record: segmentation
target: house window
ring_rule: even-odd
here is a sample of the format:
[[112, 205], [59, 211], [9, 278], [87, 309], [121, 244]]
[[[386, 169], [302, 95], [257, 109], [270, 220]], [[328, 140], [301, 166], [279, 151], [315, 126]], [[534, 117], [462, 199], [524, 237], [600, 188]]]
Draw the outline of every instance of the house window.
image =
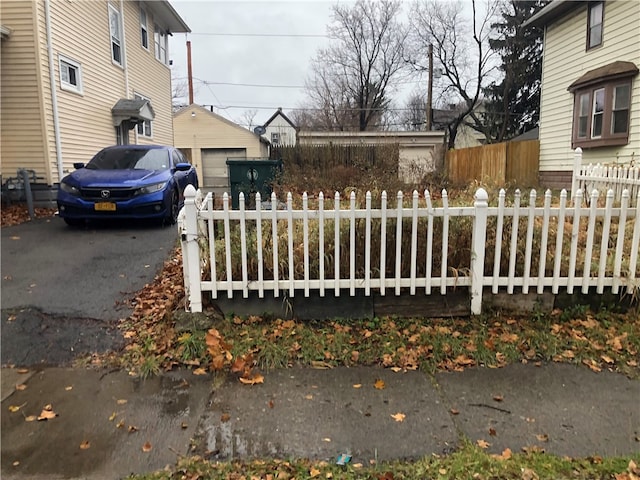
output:
[[581, 147], [586, 148], [593, 147], [623, 145], [628, 144], [630, 103], [631, 79], [605, 82], [575, 91], [574, 102], [574, 120], [572, 148]]
[[143, 48], [148, 49], [148, 43], [147, 14], [145, 10], [141, 8], [140, 11], [140, 18], [141, 44]]
[[[152, 122], [149, 120], [139, 124], [138, 123], [136, 127], [138, 136], [150, 138], [152, 137]], [[146, 100], [150, 101], [150, 99], [139, 94], [135, 93], [134, 96], [135, 99]]]
[[121, 13], [111, 5], [109, 5], [109, 19], [111, 42], [112, 59], [115, 64], [122, 65], [122, 52], [121, 41], [122, 37], [121, 20]]
[[78, 93], [82, 93], [82, 88], [81, 67], [79, 63], [67, 57], [60, 55], [59, 58], [59, 68], [61, 89]]
[[278, 132], [275, 132], [271, 133], [271, 143], [274, 145], [278, 145], [280, 142], [280, 135]]
[[167, 65], [167, 35], [163, 30], [162, 32], [156, 24], [154, 27], [155, 55], [156, 59], [162, 63]]
[[601, 45], [603, 36], [603, 20], [604, 2], [589, 3], [588, 14], [587, 43], [587, 50]]

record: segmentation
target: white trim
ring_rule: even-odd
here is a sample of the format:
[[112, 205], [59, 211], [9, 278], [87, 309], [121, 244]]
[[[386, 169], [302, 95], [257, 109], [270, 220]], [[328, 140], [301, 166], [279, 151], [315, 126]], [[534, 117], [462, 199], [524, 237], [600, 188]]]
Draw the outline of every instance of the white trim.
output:
[[[150, 41], [149, 37], [148, 18], [148, 14], [146, 10], [141, 6], [139, 10], [139, 15], [140, 31], [141, 35], [140, 39], [142, 48], [149, 51], [149, 45]], [[142, 31], [144, 31], [146, 35], [146, 39], [147, 45], [142, 44]], [[144, 24], [142, 17], [144, 15]]]
[[[147, 121], [141, 124], [138, 124], [135, 129], [136, 137], [148, 139], [153, 139], [153, 120], [148, 120], [150, 134], [146, 135], [145, 133]], [[152, 102], [150, 98], [144, 95], [139, 93], [134, 90], [134, 99], [139, 99], [146, 100]], [[140, 133], [139, 129], [142, 125], [142, 133]]]
[[[63, 90], [75, 93], [82, 95], [83, 93], [82, 77], [81, 64], [78, 62], [62, 54], [59, 54], [58, 64], [59, 70], [60, 88]], [[64, 80], [63, 75], [63, 63], [75, 69], [76, 84], [74, 84]]]
[[[122, 13], [116, 8], [109, 3], [108, 8], [109, 36], [109, 43], [111, 60], [113, 64], [122, 67], [124, 67], [123, 31]], [[115, 36], [112, 26], [112, 14], [117, 15], [118, 23], [118, 36]], [[113, 48], [114, 42], [119, 47], [120, 59], [118, 62], [114, 57]]]

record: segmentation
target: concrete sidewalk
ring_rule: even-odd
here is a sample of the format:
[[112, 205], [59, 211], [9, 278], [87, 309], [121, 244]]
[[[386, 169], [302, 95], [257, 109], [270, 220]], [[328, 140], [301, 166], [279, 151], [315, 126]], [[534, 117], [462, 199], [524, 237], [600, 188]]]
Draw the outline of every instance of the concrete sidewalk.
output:
[[[432, 377], [420, 372], [397, 372], [373, 367], [341, 368], [326, 370], [295, 368], [266, 372], [264, 385], [244, 386], [233, 377], [222, 380], [179, 372], [143, 381], [129, 377], [125, 373], [55, 368], [22, 374], [14, 369], [2, 369], [2, 417], [1, 478], [27, 479], [42, 478], [119, 478], [132, 473], [150, 472], [174, 464], [178, 456], [197, 451], [210, 459], [224, 460], [257, 457], [301, 457], [334, 461], [340, 453], [351, 453], [354, 462], [366, 463], [370, 460], [413, 459], [432, 454], [445, 454], [456, 450], [463, 438], [487, 441], [489, 453], [537, 447], [553, 454], [575, 457], [626, 455], [640, 452], [640, 382], [609, 372], [594, 373], [585, 368], [556, 364], [540, 366], [516, 365], [499, 369], [472, 368], [460, 373], [441, 373]], [[30, 415], [38, 415], [48, 403], [58, 416], [46, 421], [25, 421]]]

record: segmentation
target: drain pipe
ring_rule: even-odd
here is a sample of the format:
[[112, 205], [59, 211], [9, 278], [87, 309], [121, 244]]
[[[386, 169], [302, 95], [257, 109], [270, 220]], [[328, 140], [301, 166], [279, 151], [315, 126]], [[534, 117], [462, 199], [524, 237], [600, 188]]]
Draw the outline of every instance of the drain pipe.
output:
[[59, 118], [57, 98], [56, 92], [55, 73], [53, 51], [51, 26], [50, 7], [50, 0], [45, 0], [44, 4], [45, 8], [45, 17], [48, 55], [52, 109], [56, 155], [58, 174], [58, 182], [62, 179], [64, 173], [62, 156], [60, 132]]

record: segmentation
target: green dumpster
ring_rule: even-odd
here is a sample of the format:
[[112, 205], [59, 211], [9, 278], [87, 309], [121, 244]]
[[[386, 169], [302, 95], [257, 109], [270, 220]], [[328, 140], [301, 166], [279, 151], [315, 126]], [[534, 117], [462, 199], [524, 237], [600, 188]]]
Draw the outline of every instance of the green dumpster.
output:
[[228, 159], [226, 162], [228, 170], [228, 175], [232, 200], [232, 209], [239, 209], [239, 192], [244, 193], [245, 201], [245, 205], [249, 208], [255, 208], [255, 194], [259, 192], [263, 201], [268, 201], [272, 192], [272, 186], [282, 171], [282, 160], [266, 160]]

